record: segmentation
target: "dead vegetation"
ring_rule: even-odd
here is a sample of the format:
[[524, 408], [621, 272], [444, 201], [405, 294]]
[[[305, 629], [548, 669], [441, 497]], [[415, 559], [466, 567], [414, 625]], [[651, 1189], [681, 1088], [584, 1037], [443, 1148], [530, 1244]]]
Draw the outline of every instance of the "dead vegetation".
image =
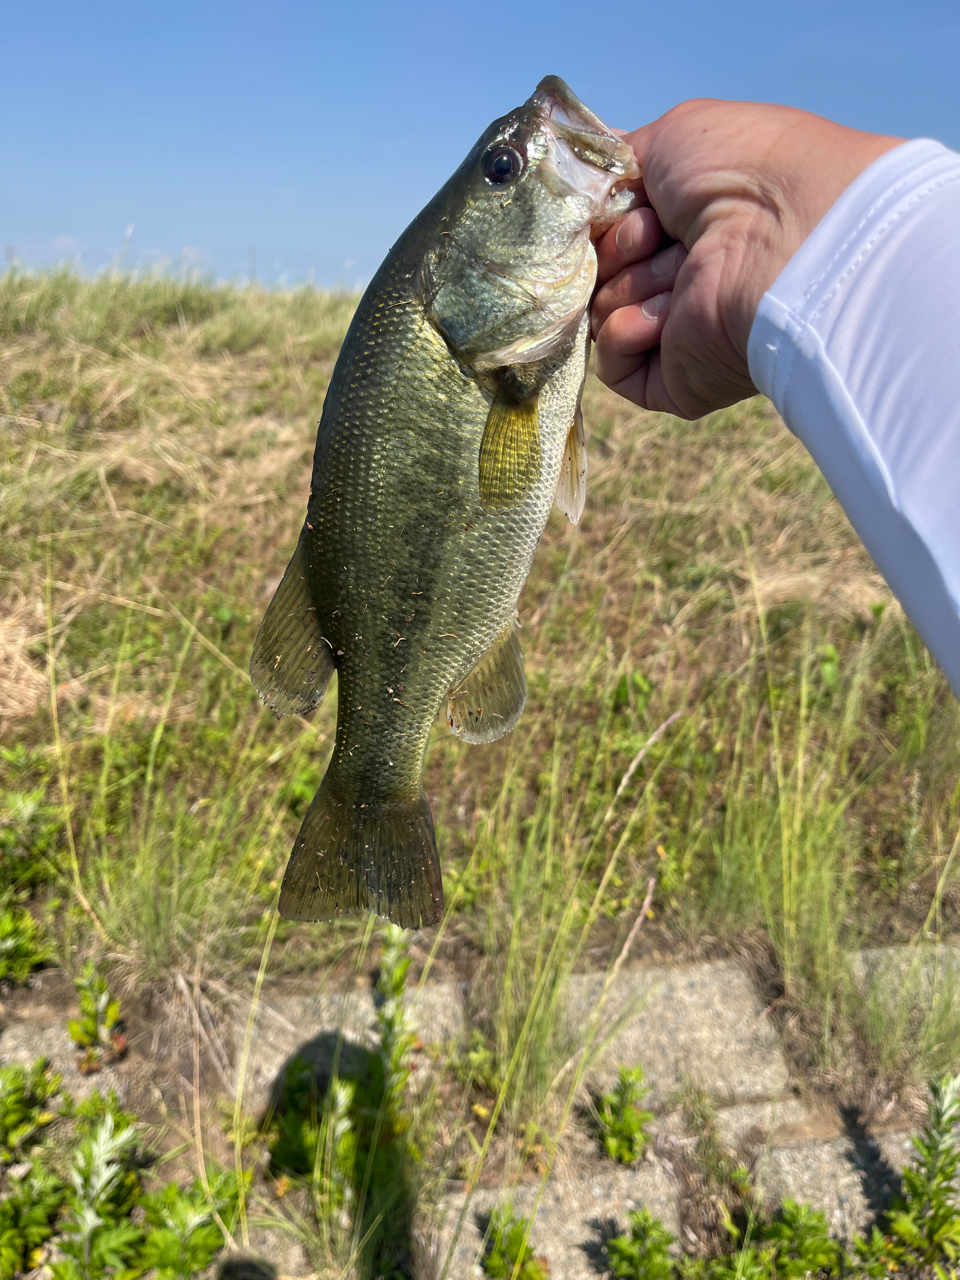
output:
[[[861, 944], [956, 935], [957, 726], [953, 699], [802, 448], [760, 398], [692, 424], [634, 410], [591, 380], [585, 398], [590, 460], [587, 512], [576, 529], [554, 511], [520, 605], [531, 701], [516, 733], [490, 748], [466, 749], [438, 727], [426, 767], [451, 910], [438, 951], [476, 963], [513, 944], [517, 967], [497, 980], [517, 1008], [530, 997], [558, 930], [569, 929], [576, 965], [616, 955], [655, 874], [654, 921], [644, 943], [676, 955], [736, 949], [757, 938], [772, 958], [784, 1021], [799, 1020], [808, 1069], [837, 1070], [878, 1033], [856, 1010], [845, 959]], [[63, 918], [62, 956], [108, 952], [131, 990], [146, 980], [174, 993], [202, 967], [209, 980], [243, 986], [257, 969], [288, 844], [319, 777], [332, 723], [332, 697], [309, 724], [272, 721], [251, 693], [245, 674], [253, 635], [301, 522], [317, 418], [353, 300], [306, 291], [275, 295], [165, 279], [32, 277], [10, 273], [0, 283], [0, 702], [0, 786], [6, 795], [39, 787], [65, 827], [57, 882], [88, 902]], [[352, 964], [365, 937], [362, 922], [323, 929], [280, 927], [269, 961], [274, 976]], [[901, 1070], [934, 1051], [917, 1031], [912, 1048], [888, 1051], [875, 1070]], [[510, 1034], [489, 1052], [510, 1056]]]

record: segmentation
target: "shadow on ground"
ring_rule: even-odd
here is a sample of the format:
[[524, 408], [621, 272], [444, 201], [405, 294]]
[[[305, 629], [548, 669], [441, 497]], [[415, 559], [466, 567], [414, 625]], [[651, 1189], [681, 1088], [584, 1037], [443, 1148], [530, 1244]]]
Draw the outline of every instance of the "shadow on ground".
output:
[[867, 1231], [874, 1222], [882, 1231], [886, 1213], [894, 1199], [902, 1193], [902, 1182], [900, 1176], [884, 1156], [878, 1143], [868, 1134], [861, 1121], [859, 1111], [852, 1107], [840, 1107], [845, 1132], [853, 1147], [847, 1158], [860, 1175], [865, 1199], [873, 1217]]
[[581, 1243], [580, 1248], [587, 1258], [592, 1270], [599, 1275], [609, 1274], [610, 1264], [607, 1252], [607, 1244], [622, 1232], [622, 1228], [614, 1217], [598, 1218], [590, 1219], [587, 1225], [594, 1234], [593, 1238]]
[[222, 1261], [216, 1273], [217, 1280], [277, 1280], [277, 1273], [274, 1267], [269, 1264], [258, 1259], [233, 1256]]
[[[328, 1233], [340, 1234], [347, 1256], [357, 1248], [356, 1274], [360, 1280], [413, 1278], [417, 1251], [414, 1236], [414, 1213], [416, 1205], [415, 1156], [405, 1133], [406, 1121], [389, 1104], [381, 1055], [334, 1032], [323, 1032], [301, 1045], [285, 1062], [273, 1084], [262, 1126], [270, 1135], [271, 1173], [303, 1180], [311, 1189], [312, 1213], [324, 1217]], [[233, 1275], [224, 1280], [246, 1280]]]

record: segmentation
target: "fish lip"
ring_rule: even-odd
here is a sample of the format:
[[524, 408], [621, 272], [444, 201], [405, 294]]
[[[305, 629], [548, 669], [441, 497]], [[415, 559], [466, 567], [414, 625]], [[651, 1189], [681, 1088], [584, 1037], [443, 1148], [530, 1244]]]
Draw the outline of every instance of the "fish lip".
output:
[[560, 77], [553, 75], [548, 75], [539, 82], [530, 101], [538, 106], [545, 117], [551, 119], [561, 119], [564, 114], [567, 118], [565, 122], [599, 134], [612, 134], [608, 126], [580, 100]]
[[576, 96], [559, 76], [549, 75], [541, 80], [529, 101], [558, 141], [565, 142], [581, 162], [590, 164], [625, 182], [635, 181], [641, 177], [641, 170], [631, 148]]

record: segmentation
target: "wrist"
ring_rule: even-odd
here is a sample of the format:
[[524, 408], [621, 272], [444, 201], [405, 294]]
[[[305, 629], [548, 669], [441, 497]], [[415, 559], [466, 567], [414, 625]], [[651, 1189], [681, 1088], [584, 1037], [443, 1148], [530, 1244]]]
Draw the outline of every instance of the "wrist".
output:
[[[783, 161], [767, 170], [771, 178], [755, 203], [744, 208], [729, 226], [731, 258], [736, 265], [721, 310], [731, 342], [746, 363], [749, 336], [760, 301], [819, 223], [844, 192], [875, 160], [901, 143], [903, 139], [860, 132], [798, 112], [802, 122], [785, 131], [788, 136], [779, 140]], [[803, 133], [791, 149], [789, 135], [797, 129]]]

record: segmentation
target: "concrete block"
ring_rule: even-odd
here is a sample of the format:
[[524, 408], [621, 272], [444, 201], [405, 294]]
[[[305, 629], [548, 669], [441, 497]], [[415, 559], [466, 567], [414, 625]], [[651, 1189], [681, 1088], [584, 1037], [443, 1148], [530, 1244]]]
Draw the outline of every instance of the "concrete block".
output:
[[[727, 961], [674, 968], [623, 970], [612, 985], [602, 1011], [605, 1028], [617, 1019], [623, 1022], [599, 1061], [597, 1080], [604, 1088], [615, 1078], [617, 1064], [643, 1065], [653, 1102], [663, 1105], [685, 1076], [695, 1077], [710, 1093], [730, 1101], [778, 1097], [787, 1085], [788, 1071], [778, 1036], [743, 969], [734, 962]], [[570, 982], [569, 1005], [572, 1019], [586, 1024], [598, 1005], [603, 987], [603, 975], [575, 975]]]
[[[260, 1001], [246, 1071], [244, 1094], [248, 1110], [259, 1111], [269, 1104], [288, 1063], [298, 1054], [312, 1064], [320, 1077], [330, 1076], [335, 1063], [342, 1074], [362, 1074], [368, 1052], [376, 1045], [375, 994], [370, 989], [308, 996], [283, 996]], [[451, 1043], [463, 1033], [463, 994], [459, 984], [428, 984], [408, 992], [405, 999], [411, 1031], [427, 1044]], [[241, 1015], [234, 1030], [238, 1059], [246, 1029], [246, 1015]]]
[[85, 1075], [77, 1071], [77, 1051], [65, 1028], [60, 1025], [45, 1026], [25, 1022], [9, 1024], [0, 1031], [0, 1064], [20, 1063], [29, 1067], [38, 1057], [46, 1057], [54, 1071], [63, 1074], [62, 1087], [80, 1101], [98, 1089], [105, 1096], [111, 1088], [115, 1090], [123, 1103], [126, 1097], [126, 1081], [116, 1066], [105, 1065], [96, 1073]]
[[848, 1241], [856, 1231], [864, 1231], [881, 1206], [868, 1196], [863, 1164], [849, 1138], [843, 1137], [829, 1141], [801, 1143], [765, 1148], [758, 1163], [756, 1182], [767, 1204], [772, 1208], [785, 1198], [807, 1203], [824, 1212], [832, 1233]]
[[[777, 1144], [784, 1140], [781, 1136], [785, 1130], [788, 1134], [798, 1128], [809, 1129], [817, 1122], [808, 1107], [799, 1099], [790, 1096], [775, 1100], [741, 1104], [718, 1109], [717, 1120], [721, 1138], [727, 1145], [734, 1147], [747, 1138], [756, 1138], [759, 1142]], [[832, 1136], [836, 1136], [839, 1126], [835, 1124]]]
[[[601, 1168], [585, 1177], [552, 1178], [543, 1195], [530, 1238], [535, 1253], [546, 1256], [551, 1275], [566, 1280], [595, 1280], [602, 1267], [604, 1241], [626, 1229], [626, 1211], [645, 1206], [675, 1234], [678, 1230], [676, 1184], [656, 1160], [630, 1168]], [[483, 1229], [493, 1208], [511, 1203], [516, 1215], [529, 1217], [533, 1212], [539, 1185], [522, 1185], [510, 1191], [481, 1187], [474, 1192], [455, 1244], [454, 1235], [466, 1201], [463, 1192], [446, 1197], [442, 1206], [442, 1224], [435, 1252], [441, 1273], [451, 1248], [453, 1254], [447, 1274], [448, 1280], [472, 1280], [483, 1275], [479, 1262], [483, 1252]]]

